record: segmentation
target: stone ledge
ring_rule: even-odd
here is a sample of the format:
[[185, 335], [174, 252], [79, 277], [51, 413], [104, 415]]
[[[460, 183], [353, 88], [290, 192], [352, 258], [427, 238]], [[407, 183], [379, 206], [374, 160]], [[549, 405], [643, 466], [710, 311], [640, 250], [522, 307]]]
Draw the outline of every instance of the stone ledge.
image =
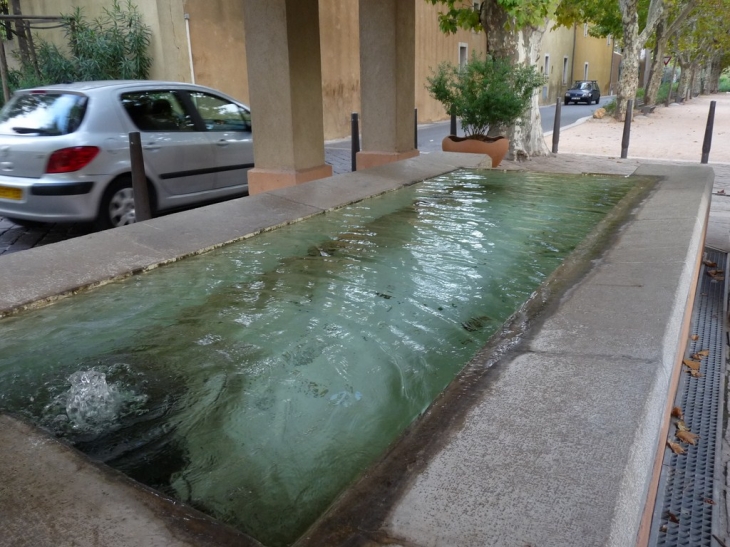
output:
[[[637, 544], [645, 507], [654, 505], [651, 495], [657, 451], [664, 448], [668, 411], [684, 348], [709, 211], [713, 172], [708, 167], [641, 166], [635, 174], [659, 176], [663, 178], [613, 237], [613, 242], [598, 260], [586, 261], [587, 270], [575, 285], [548, 297], [547, 310], [539, 315], [523, 340], [510, 336], [483, 350], [375, 467], [371, 468], [297, 544], [301, 547], [319, 545], [458, 545], [462, 547], [532, 545], [563, 547], [596, 545], [622, 547]], [[518, 329], [529, 317], [517, 314], [505, 330]]]
[[[402, 540], [404, 544], [509, 545], [531, 542], [542, 545], [633, 545], [651, 481], [653, 457], [662, 441], [661, 424], [671, 389], [671, 379], [683, 342], [682, 333], [705, 230], [713, 176], [710, 167], [645, 166], [636, 173], [666, 177], [616, 237], [616, 243], [560, 301], [529, 338], [485, 373], [479, 390], [459, 394], [463, 412], [458, 416], [438, 399], [425, 417], [445, 416], [433, 431], [416, 424], [404, 439], [427, 432], [433, 440], [433, 453], [392, 452], [302, 541], [300, 545], [387, 544]], [[0, 314], [106, 282], [366, 197], [367, 190], [386, 191], [463, 166], [475, 166], [481, 158], [454, 154], [431, 154], [402, 162], [207, 207], [0, 258]], [[0, 471], [16, 478], [15, 483], [0, 481], [0, 511], [16, 510], [18, 496], [38, 499], [51, 489], [75, 484], [77, 474], [88, 474], [95, 488], [107, 480], [96, 475], [96, 466], [63, 445], [75, 467], [45, 478], [33, 467], [14, 464], [32, 459], [43, 461], [47, 453], [59, 451], [52, 443], [34, 442], [32, 454], [6, 457]], [[52, 520], [63, 507], [50, 505], [47, 520], [71, 528], [78, 522], [90, 523], [77, 531], [79, 544], [90, 543], [100, 527], [109, 525], [97, 501], [74, 509], [72, 520]], [[403, 472], [393, 480], [402, 490], [395, 496], [389, 480], [373, 490], [367, 483], [401, 454]], [[0, 433], [6, 446], [43, 437], [12, 425], [3, 417]], [[318, 207], [310, 202], [306, 188], [330, 196], [341, 183], [342, 195]], [[467, 375], [492, 364], [494, 354], [488, 347], [471, 363]], [[19, 530], [36, 533], [34, 511], [28, 508]], [[152, 519], [133, 525], [143, 531], [161, 526]], [[647, 336], [643, 343], [634, 334], [645, 327]], [[346, 522], [342, 516], [355, 507], [355, 517]], [[649, 249], [652, 241], [665, 241], [653, 253]], [[147, 490], [127, 480], [124, 488]], [[111, 545], [145, 544], [133, 539]], [[586, 307], [586, 298], [600, 297], [604, 298]], [[663, 222], [656, 214], [664, 210], [670, 222]], [[318, 532], [332, 530], [338, 531], [325, 539]], [[621, 279], [642, 279], [630, 287]], [[666, 263], [657, 269], [657, 252]], [[636, 256], [640, 245], [648, 254]]]
[[160, 494], [138, 484], [106, 466], [93, 464], [82, 454], [23, 421], [6, 415], [0, 415], [0, 445], [2, 449], [2, 464], [0, 470], [0, 546], [56, 547], [61, 545], [120, 547], [143, 546], [196, 547], [261, 547], [260, 543], [229, 527], [185, 505], [171, 501]]

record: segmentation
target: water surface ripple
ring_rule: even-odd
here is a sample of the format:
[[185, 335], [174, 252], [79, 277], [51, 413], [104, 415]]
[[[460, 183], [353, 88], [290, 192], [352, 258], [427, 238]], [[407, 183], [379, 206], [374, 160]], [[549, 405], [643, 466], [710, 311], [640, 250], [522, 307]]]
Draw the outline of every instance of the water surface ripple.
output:
[[[502, 323], [514, 312], [632, 185], [629, 179], [459, 171], [259, 236], [0, 322], [0, 408], [22, 413], [73, 442], [88, 454], [242, 529], [269, 546], [288, 545], [419, 415]], [[104, 412], [77, 416], [97, 401], [105, 402]], [[97, 388], [87, 404], [75, 399]], [[72, 384], [84, 378], [83, 390]], [[72, 400], [74, 415], [66, 413]]]

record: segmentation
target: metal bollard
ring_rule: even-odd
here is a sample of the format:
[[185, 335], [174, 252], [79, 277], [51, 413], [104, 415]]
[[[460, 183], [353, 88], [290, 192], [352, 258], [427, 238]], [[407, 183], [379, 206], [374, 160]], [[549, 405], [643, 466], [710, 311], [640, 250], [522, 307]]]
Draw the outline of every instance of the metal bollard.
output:
[[452, 113], [451, 117], [450, 126], [450, 135], [455, 136], [457, 136], [457, 130], [456, 115]]
[[560, 134], [561, 105], [562, 105], [560, 98], [557, 98], [556, 104], [554, 124], [552, 138], [552, 153], [557, 154]]
[[623, 159], [627, 158], [630, 137], [631, 121], [633, 113], [633, 100], [628, 100], [624, 125], [622, 141], [621, 150], [621, 158]]
[[359, 116], [357, 112], [353, 112], [351, 115], [351, 168], [352, 172], [357, 171], [357, 154], [360, 150], [359, 131]]
[[711, 101], [707, 121], [706, 129], [704, 137], [702, 150], [701, 163], [706, 164], [708, 163], [710, 150], [711, 149], [712, 135], [713, 130], [716, 101]]
[[151, 219], [151, 212], [147, 182], [144, 168], [144, 164], [140, 133], [138, 132], [130, 132], [129, 137], [132, 183], [134, 197], [135, 215], [135, 221], [138, 222]]
[[414, 149], [418, 150], [418, 110], [416, 107], [414, 110]]

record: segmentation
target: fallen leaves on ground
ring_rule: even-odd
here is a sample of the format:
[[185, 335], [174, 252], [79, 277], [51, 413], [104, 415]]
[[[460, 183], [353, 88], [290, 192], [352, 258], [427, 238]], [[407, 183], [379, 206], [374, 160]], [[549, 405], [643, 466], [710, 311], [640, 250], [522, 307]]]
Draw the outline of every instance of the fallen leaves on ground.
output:
[[685, 422], [684, 422], [682, 418], [681, 420], [677, 420], [676, 425], [678, 430], [681, 431], [689, 431], [689, 428], [687, 427]]
[[707, 275], [709, 275], [713, 280], [722, 281], [724, 280], [724, 270], [716, 269], [711, 269], [706, 271]]
[[704, 349], [696, 353], [700, 358], [704, 358], [708, 356], [709, 355], [709, 351], [708, 349]]
[[676, 454], [685, 454], [685, 449], [678, 444], [671, 441], [667, 441], [667, 444], [672, 451]]
[[708, 498], [704, 498], [704, 503], [712, 505], [716, 505], [716, 502], [712, 499]]
[[718, 266], [716, 262], [714, 262], [706, 259], [701, 262], [706, 266], [711, 268], [715, 268]]
[[671, 412], [671, 416], [680, 419], [678, 420], [682, 420], [684, 419], [683, 412], [681, 408], [677, 406], [676, 406], [674, 407], [673, 407]]
[[697, 341], [699, 339], [699, 335], [695, 334], [691, 336], [691, 340], [693, 341]]
[[669, 511], [667, 512], [668, 520], [674, 523], [679, 523], [679, 517], [673, 513]]
[[696, 445], [697, 440], [700, 436], [689, 431], [677, 431], [676, 436], [680, 441], [685, 442], [692, 445]]
[[682, 362], [685, 366], [689, 367], [691, 370], [698, 371], [702, 363], [698, 360], [692, 359], [683, 359]]
[[689, 370], [690, 375], [695, 378], [699, 378], [703, 377], [703, 374], [696, 370]]

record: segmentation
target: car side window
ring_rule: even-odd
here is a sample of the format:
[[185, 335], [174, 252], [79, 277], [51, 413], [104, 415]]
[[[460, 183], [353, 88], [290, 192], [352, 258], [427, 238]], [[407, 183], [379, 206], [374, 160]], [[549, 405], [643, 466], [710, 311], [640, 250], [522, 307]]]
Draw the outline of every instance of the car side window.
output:
[[251, 131], [250, 114], [248, 111], [236, 104], [214, 95], [201, 92], [189, 92], [189, 95], [202, 119], [205, 125], [207, 131]]
[[150, 90], [150, 91], [127, 92], [121, 95], [122, 105], [136, 127], [141, 131], [195, 131], [194, 122], [190, 114], [173, 91]]

